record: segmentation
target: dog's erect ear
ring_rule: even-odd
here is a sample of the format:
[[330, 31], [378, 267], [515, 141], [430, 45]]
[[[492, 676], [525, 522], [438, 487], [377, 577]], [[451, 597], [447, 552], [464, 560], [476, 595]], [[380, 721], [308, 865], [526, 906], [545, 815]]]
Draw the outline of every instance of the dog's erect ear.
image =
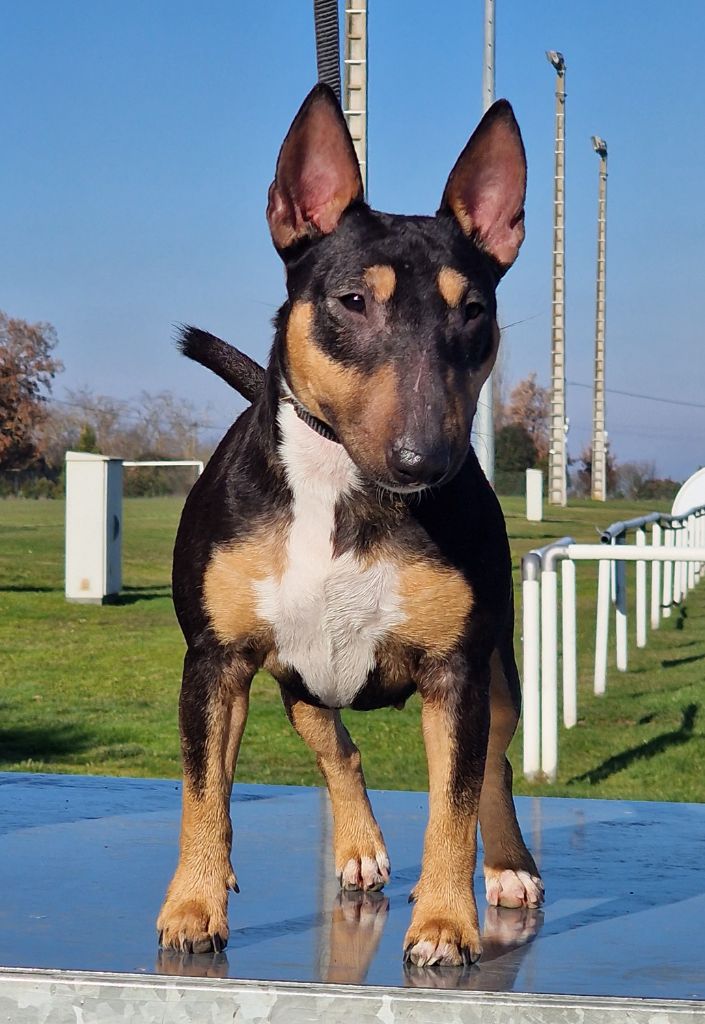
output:
[[526, 188], [526, 159], [520, 131], [510, 104], [505, 100], [499, 100], [488, 109], [454, 166], [445, 188], [439, 212], [449, 211], [454, 215], [464, 232], [506, 270], [513, 263], [524, 238], [524, 207]]
[[284, 141], [278, 158], [275, 179], [270, 188], [267, 217], [274, 244], [278, 250], [283, 250], [303, 238], [330, 233], [336, 228], [345, 209], [354, 201], [363, 198], [363, 186], [358, 162], [342, 111], [332, 90], [319, 83], [309, 94], [295, 118]]

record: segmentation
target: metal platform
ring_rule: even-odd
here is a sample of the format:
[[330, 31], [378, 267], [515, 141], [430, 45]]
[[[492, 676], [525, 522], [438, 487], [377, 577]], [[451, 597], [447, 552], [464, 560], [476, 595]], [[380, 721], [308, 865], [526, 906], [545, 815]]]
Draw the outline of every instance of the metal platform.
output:
[[518, 801], [523, 828], [543, 870], [548, 899], [543, 913], [486, 909], [481, 881], [476, 882], [486, 949], [480, 965], [470, 969], [403, 969], [400, 949], [410, 913], [406, 897], [418, 875], [427, 803], [426, 794], [386, 791], [371, 796], [389, 847], [394, 875], [384, 896], [340, 896], [330, 858], [330, 822], [325, 794], [315, 789], [238, 785], [234, 794], [235, 864], [242, 892], [230, 902], [231, 942], [225, 953], [204, 956], [158, 953], [154, 922], [176, 858], [180, 793], [175, 782], [0, 773], [0, 1022], [215, 1021], [350, 1024], [405, 1021], [426, 1024], [545, 1022], [683, 1022], [705, 1024], [705, 806], [527, 798]]

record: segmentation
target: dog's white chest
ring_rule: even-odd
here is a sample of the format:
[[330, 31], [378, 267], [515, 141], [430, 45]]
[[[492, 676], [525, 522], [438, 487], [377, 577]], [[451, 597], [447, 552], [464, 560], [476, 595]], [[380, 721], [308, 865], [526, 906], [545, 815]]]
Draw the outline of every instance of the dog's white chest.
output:
[[375, 663], [376, 645], [400, 619], [398, 589], [395, 567], [384, 560], [365, 567], [350, 551], [334, 558], [332, 544], [336, 501], [357, 485], [357, 471], [343, 447], [318, 436], [297, 417], [291, 405], [283, 405], [278, 416], [283, 438], [281, 452], [294, 497], [293, 516], [284, 552], [284, 570], [280, 579], [270, 577], [258, 583], [258, 614], [272, 625], [279, 662], [293, 667], [301, 676], [310, 691], [326, 705], [333, 707], [348, 705], [359, 691]]

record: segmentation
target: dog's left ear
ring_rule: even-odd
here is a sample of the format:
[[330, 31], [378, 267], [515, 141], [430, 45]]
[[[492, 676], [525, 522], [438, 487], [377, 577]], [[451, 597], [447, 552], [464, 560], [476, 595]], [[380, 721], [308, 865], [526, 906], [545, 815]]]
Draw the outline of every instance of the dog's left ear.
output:
[[511, 106], [506, 100], [499, 100], [488, 109], [451, 171], [438, 212], [449, 212], [454, 215], [463, 231], [496, 261], [504, 273], [514, 261], [524, 238], [524, 206], [526, 190], [526, 157], [520, 131]]
[[309, 94], [295, 118], [283, 143], [277, 163], [275, 179], [270, 188], [267, 217], [274, 244], [280, 252], [302, 239], [332, 232], [337, 226], [344, 211], [353, 201], [363, 199], [363, 188], [357, 156], [340, 106], [332, 90], [327, 85], [317, 84]]

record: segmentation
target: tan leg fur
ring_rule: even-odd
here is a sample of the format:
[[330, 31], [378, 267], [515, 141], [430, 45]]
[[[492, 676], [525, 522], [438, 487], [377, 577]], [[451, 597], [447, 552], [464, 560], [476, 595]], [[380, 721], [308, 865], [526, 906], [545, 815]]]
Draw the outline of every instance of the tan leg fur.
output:
[[227, 917], [228, 889], [239, 891], [230, 860], [232, 832], [230, 814], [230, 799], [234, 769], [246, 721], [249, 701], [249, 685], [235, 692], [221, 692], [210, 707], [204, 782], [197, 788], [187, 772], [184, 777], [179, 861], [157, 922], [161, 945], [191, 952], [202, 952], [222, 949], [227, 941], [229, 931]]
[[295, 729], [317, 756], [317, 763], [326, 781], [333, 811], [335, 868], [343, 890], [379, 891], [389, 880], [390, 864], [383, 838], [373, 814], [366, 790], [360, 755], [343, 724], [338, 711], [316, 708], [290, 698], [283, 690], [282, 695], [288, 715]]
[[490, 730], [479, 814], [485, 853], [484, 870], [488, 905], [512, 908], [526, 907], [535, 908], [543, 902], [544, 888], [535, 863], [523, 840], [516, 816], [512, 793], [512, 769], [506, 757], [506, 752], [518, 723], [518, 712], [513, 702], [500, 653], [496, 649], [491, 660], [490, 705], [491, 709]]
[[449, 719], [448, 710], [441, 701], [423, 699], [422, 725], [428, 760], [430, 814], [425, 840], [421, 877], [412, 895], [415, 901], [411, 923], [404, 941], [405, 957], [417, 966], [450, 965], [473, 962], [480, 957], [481, 947], [477, 912], [472, 887], [472, 880], [476, 861], [477, 799], [470, 790], [461, 804], [453, 795], [451, 785], [456, 755], [453, 736], [456, 731]]

